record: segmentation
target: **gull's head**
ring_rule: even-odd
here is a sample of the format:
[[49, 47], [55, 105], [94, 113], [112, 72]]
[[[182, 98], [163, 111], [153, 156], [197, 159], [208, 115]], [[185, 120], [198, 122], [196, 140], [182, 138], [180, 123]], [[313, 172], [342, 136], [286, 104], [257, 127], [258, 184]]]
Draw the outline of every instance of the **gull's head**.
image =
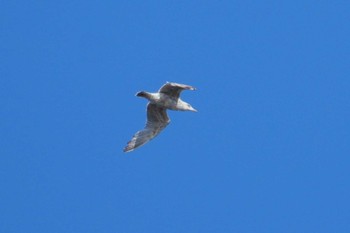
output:
[[145, 91], [139, 91], [141, 92], [137, 92], [136, 95], [138, 97], [142, 97], [146, 98], [147, 94]]

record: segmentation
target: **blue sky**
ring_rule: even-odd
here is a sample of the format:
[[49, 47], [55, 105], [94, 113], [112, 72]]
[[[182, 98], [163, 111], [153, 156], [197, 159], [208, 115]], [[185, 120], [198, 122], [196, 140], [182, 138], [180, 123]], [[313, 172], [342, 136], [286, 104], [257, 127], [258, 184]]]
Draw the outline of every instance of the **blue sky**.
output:
[[[0, 232], [107, 232], [133, 233], [212, 232], [268, 233], [350, 232], [350, 170], [350, 90], [350, 3], [346, 1], [83, 1], [29, 1], [1, 1], [0, 6], [1, 38], [0, 99], [1, 108], [0, 137]], [[183, 92], [182, 98], [193, 105], [199, 112], [168, 112], [172, 122], [158, 137], [145, 146], [126, 154], [121, 151], [133, 134], [144, 126], [146, 101], [133, 95], [140, 90], [157, 91], [167, 80], [197, 86], [197, 92]]]

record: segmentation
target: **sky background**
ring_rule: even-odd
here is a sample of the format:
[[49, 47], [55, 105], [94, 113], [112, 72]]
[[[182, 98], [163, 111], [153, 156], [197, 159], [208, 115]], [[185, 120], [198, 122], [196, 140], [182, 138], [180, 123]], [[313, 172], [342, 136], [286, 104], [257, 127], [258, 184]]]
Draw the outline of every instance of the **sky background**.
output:
[[[66, 1], [14, 0], [0, 2], [0, 105], [0, 232], [73, 233], [79, 232], [126, 233], [230, 232], [251, 233], [308, 233], [313, 232], [350, 233], [350, 2], [345, 0], [327, 1], [295, 0], [291, 1], [111, 1], [72, 0]], [[197, 87], [197, 91], [183, 91], [182, 98], [198, 109], [199, 113], [170, 111], [171, 124], [154, 140], [130, 153], [123, 153], [122, 149], [135, 132], [144, 127], [146, 100], [134, 96], [137, 91], [157, 91], [167, 80]]]

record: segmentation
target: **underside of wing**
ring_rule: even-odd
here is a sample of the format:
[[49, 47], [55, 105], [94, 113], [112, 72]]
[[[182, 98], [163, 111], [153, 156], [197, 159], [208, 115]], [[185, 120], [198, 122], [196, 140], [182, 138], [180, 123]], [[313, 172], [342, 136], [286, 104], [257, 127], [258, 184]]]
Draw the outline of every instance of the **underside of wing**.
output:
[[195, 88], [191, 86], [183, 84], [173, 83], [169, 82], [165, 84], [159, 89], [159, 93], [163, 93], [173, 97], [178, 98], [181, 92], [181, 91], [186, 90], [195, 90]]
[[142, 130], [138, 131], [128, 143], [126, 147], [124, 148], [124, 152], [128, 152], [133, 150], [143, 145], [152, 139], [156, 136], [168, 125], [170, 121], [166, 113], [165, 109], [157, 106], [157, 105], [149, 103], [147, 107], [147, 122], [145, 128]]
[[124, 148], [124, 152], [129, 152], [143, 145], [149, 141], [156, 136], [157, 133], [156, 132], [151, 130], [152, 129], [145, 128], [145, 129], [138, 131], [128, 143], [126, 147]]

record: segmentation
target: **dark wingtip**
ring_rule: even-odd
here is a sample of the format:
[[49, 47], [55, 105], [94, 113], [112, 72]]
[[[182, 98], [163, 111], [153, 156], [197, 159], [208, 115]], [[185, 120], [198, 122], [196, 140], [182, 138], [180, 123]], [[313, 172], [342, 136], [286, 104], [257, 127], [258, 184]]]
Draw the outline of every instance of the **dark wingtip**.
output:
[[131, 150], [133, 149], [125, 148], [124, 147], [123, 152], [126, 153], [133, 151]]
[[130, 142], [128, 142], [128, 144], [123, 148], [123, 152], [127, 153], [133, 151], [134, 149], [134, 147], [133, 149], [131, 145], [130, 147]]

